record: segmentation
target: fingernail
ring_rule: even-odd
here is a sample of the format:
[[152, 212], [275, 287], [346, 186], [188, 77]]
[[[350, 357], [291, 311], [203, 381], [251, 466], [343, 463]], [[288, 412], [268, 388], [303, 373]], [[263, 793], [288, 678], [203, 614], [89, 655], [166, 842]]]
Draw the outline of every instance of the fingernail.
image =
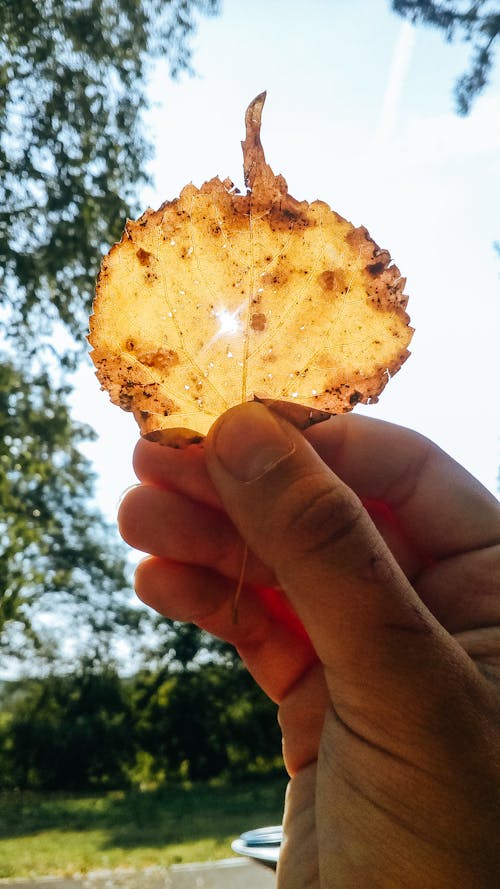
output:
[[215, 452], [219, 460], [230, 474], [237, 479], [244, 482], [251, 482], [263, 476], [294, 451], [295, 446], [282, 427], [274, 418], [267, 408], [257, 403], [249, 403], [225, 415], [220, 421], [215, 433]]

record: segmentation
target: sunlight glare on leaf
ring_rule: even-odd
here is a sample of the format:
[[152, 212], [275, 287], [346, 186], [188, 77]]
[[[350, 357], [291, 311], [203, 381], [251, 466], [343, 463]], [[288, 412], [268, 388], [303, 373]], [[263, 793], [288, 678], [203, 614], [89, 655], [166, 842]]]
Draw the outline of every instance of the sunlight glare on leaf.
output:
[[238, 333], [242, 330], [242, 326], [238, 316], [238, 312], [231, 313], [227, 309], [223, 309], [215, 313], [219, 324], [217, 337], [221, 337], [227, 334], [233, 335]]

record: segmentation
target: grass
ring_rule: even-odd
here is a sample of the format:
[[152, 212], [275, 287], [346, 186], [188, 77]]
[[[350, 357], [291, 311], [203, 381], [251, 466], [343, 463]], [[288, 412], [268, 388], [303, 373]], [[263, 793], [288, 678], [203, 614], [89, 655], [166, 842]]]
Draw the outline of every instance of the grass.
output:
[[103, 868], [139, 868], [218, 859], [231, 856], [230, 841], [242, 831], [281, 821], [285, 780], [270, 779], [264, 782], [250, 782], [237, 786], [171, 786], [148, 792], [133, 791], [109, 793], [101, 796], [21, 793], [0, 795], [0, 878], [12, 878], [44, 876], [66, 876]]

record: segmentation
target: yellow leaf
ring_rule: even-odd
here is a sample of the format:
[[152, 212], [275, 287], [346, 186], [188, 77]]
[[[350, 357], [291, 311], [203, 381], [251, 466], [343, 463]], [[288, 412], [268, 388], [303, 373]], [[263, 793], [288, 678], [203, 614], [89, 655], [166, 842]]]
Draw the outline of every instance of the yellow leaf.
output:
[[90, 325], [92, 355], [102, 387], [108, 390], [112, 401], [135, 415], [143, 435], [176, 445], [200, 439], [218, 416], [230, 406], [255, 397], [293, 403], [290, 416], [302, 426], [328, 412], [346, 412], [359, 402], [373, 402], [406, 358], [411, 335], [403, 290], [405, 281], [386, 250], [381, 250], [363, 227], [356, 228], [321, 201], [299, 202], [289, 195], [286, 182], [266, 164], [260, 140], [260, 122], [265, 93], [250, 104], [246, 116], [246, 140], [242, 143], [247, 194], [239, 194], [230, 181], [215, 178], [198, 187], [186, 185], [178, 198], [127, 223], [123, 237], [103, 260]]

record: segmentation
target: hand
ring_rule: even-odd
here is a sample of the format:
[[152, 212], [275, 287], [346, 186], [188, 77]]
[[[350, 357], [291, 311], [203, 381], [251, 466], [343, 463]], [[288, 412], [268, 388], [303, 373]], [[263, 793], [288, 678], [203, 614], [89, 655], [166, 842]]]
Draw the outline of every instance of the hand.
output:
[[[194, 622], [235, 645], [257, 681], [279, 705], [285, 761], [291, 777], [285, 805], [284, 840], [278, 870], [279, 889], [493, 889], [498, 885], [500, 784], [500, 507], [494, 498], [438, 448], [416, 433], [356, 415], [336, 417], [302, 434], [255, 402], [231, 410], [216, 423], [203, 447], [177, 452], [141, 441], [136, 450], [136, 470], [143, 484], [127, 494], [120, 511], [121, 531], [130, 544], [154, 555], [140, 564], [135, 580], [139, 597], [170, 618]], [[250, 549], [237, 624], [232, 620], [232, 603], [245, 540]]]

